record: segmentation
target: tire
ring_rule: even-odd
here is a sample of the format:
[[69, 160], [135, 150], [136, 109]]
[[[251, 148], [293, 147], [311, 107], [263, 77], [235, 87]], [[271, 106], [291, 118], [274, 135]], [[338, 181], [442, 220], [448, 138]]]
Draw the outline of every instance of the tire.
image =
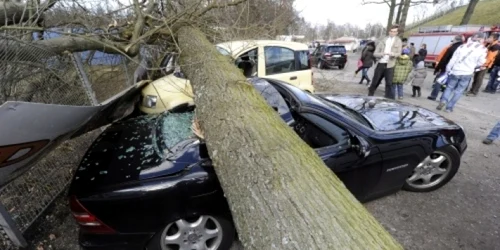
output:
[[[405, 181], [403, 188], [405, 190], [413, 192], [430, 192], [439, 189], [450, 181], [455, 175], [460, 167], [461, 159], [459, 152], [455, 147], [449, 145], [436, 150], [414, 169], [412, 173]], [[441, 160], [438, 160], [440, 156], [444, 157], [443, 162], [437, 163]], [[425, 183], [425, 179], [428, 179], [429, 183]], [[425, 166], [432, 166], [427, 169], [425, 169]], [[432, 176], [429, 178], [423, 178], [423, 177]], [[447, 170], [444, 173], [443, 170]]]
[[339, 69], [344, 69], [345, 65], [346, 64], [341, 64], [343, 65], [339, 65]]
[[[222, 217], [209, 215], [202, 215], [192, 219], [180, 219], [173, 222], [167, 223], [167, 225], [158, 232], [155, 235], [150, 241], [146, 249], [149, 250], [167, 250], [176, 249], [178, 248], [168, 247], [167, 236], [175, 237], [184, 242], [186, 241], [193, 240], [193, 242], [201, 243], [199, 236], [201, 232], [198, 227], [193, 226], [200, 222], [204, 222], [203, 218], [207, 221], [206, 226], [202, 228], [214, 229], [214, 226], [220, 229], [221, 235], [211, 239], [211, 244], [218, 245], [217, 250], [229, 250], [235, 239], [236, 233], [232, 222]], [[192, 232], [188, 234], [182, 233], [178, 236], [175, 235], [179, 232], [179, 225], [182, 225], [181, 221], [189, 223], [183, 225], [191, 225], [188, 229]], [[194, 232], [191, 231], [198, 230], [198, 235]], [[203, 241], [203, 244], [210, 241]], [[189, 249], [196, 249], [193, 247]], [[220, 239], [216, 238], [220, 236]], [[176, 243], [171, 245], [177, 245]]]

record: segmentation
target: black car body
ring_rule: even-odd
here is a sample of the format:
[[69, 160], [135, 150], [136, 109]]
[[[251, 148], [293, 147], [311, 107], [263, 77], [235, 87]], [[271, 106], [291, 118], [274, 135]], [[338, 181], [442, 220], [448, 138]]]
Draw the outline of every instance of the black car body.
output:
[[[204, 143], [194, 137], [190, 130], [192, 111], [131, 118], [113, 124], [98, 137], [85, 155], [72, 181], [69, 192], [72, 212], [81, 227], [79, 241], [83, 249], [167, 249], [158, 246], [165, 243], [168, 225], [185, 218], [209, 215], [213, 218], [219, 218], [224, 232], [234, 233], [231, 222], [231, 215], [218, 179], [213, 169]], [[342, 96], [330, 94], [312, 95], [281, 81], [257, 79], [254, 84], [267, 101], [298, 134], [303, 140], [313, 147], [326, 164], [358, 199], [363, 202], [397, 192], [403, 187], [408, 190], [424, 192], [434, 190], [445, 184], [454, 176], [460, 164], [460, 158], [467, 146], [464, 130], [451, 121], [428, 110], [399, 102], [375, 97], [357, 96]], [[424, 167], [444, 155], [444, 161], [450, 169], [442, 180], [434, 186], [409, 185], [409, 180], [419, 171], [432, 171]], [[232, 241], [231, 235], [222, 240]], [[220, 245], [219, 249], [226, 249], [227, 245]]]
[[311, 56], [312, 64], [317, 66], [318, 69], [323, 69], [335, 67], [339, 67], [339, 69], [343, 69], [347, 62], [348, 57], [347, 55], [347, 51], [344, 45], [321, 45], [312, 52]]

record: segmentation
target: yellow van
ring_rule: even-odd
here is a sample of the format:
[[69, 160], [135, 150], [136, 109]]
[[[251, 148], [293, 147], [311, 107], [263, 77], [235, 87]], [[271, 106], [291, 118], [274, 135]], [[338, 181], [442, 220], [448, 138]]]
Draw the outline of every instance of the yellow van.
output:
[[[282, 80], [314, 94], [313, 77], [309, 57], [309, 50], [306, 44], [294, 42], [267, 40], [247, 40], [245, 41], [236, 41], [221, 43], [216, 45], [217, 50], [222, 54], [234, 58], [236, 66], [241, 69], [244, 75], [248, 78], [256, 76]], [[152, 82], [143, 88], [141, 95], [140, 110], [145, 113], [153, 114], [175, 109], [179, 107], [194, 106], [192, 87], [189, 82], [182, 74], [178, 68], [175, 73], [167, 75]]]

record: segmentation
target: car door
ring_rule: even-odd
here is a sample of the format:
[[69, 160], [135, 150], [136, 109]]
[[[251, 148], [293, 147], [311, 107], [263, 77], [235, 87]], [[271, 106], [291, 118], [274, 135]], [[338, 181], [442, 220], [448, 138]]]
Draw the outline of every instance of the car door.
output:
[[258, 49], [257, 47], [248, 50], [238, 55], [235, 59], [235, 64], [242, 72], [245, 76], [245, 77], [249, 78], [258, 75], [259, 62], [258, 57]]
[[291, 84], [295, 86], [299, 87], [299, 82], [296, 62], [295, 59], [295, 51], [291, 49], [279, 46], [264, 46], [264, 57], [265, 73], [264, 77], [274, 79], [281, 80]]
[[[370, 199], [381, 177], [383, 165], [382, 157], [378, 148], [374, 146], [370, 147], [368, 156], [359, 154], [355, 147], [358, 142], [352, 139], [355, 138], [343, 127], [333, 122], [328, 118], [319, 114], [313, 113], [301, 113], [300, 116], [307, 121], [301, 121], [298, 119], [297, 124], [309, 123], [300, 129], [305, 132], [298, 135], [315, 150], [325, 163], [339, 178], [349, 190], [358, 200], [363, 201]], [[313, 138], [323, 138], [320, 142], [316, 142]], [[325, 139], [326, 138], [331, 138], [331, 140]]]
[[311, 67], [311, 62], [309, 59], [309, 51], [305, 50], [297, 50], [295, 52], [296, 68], [298, 80], [298, 87], [302, 89], [311, 93], [314, 93], [313, 79], [313, 75]]
[[314, 48], [312, 52], [310, 54], [311, 65], [317, 65], [319, 52], [320, 48], [321, 47], [317, 47], [315, 48]]

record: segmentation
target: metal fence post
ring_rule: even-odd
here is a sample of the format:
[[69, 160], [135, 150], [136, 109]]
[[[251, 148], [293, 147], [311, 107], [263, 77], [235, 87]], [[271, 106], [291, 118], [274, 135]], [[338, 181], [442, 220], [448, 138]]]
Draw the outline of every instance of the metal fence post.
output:
[[95, 106], [98, 105], [98, 102], [87, 75], [85, 74], [85, 70], [82, 62], [79, 53], [75, 52], [76, 53], [71, 53], [70, 56], [77, 70], [79, 76], [82, 82], [82, 84], [88, 97], [91, 102], [91, 104]]
[[0, 228], [3, 229], [9, 238], [16, 246], [21, 247], [27, 247], [27, 243], [23, 236], [21, 231], [18, 229], [16, 224], [14, 220], [13, 220], [8, 212], [2, 204], [0, 201]]

